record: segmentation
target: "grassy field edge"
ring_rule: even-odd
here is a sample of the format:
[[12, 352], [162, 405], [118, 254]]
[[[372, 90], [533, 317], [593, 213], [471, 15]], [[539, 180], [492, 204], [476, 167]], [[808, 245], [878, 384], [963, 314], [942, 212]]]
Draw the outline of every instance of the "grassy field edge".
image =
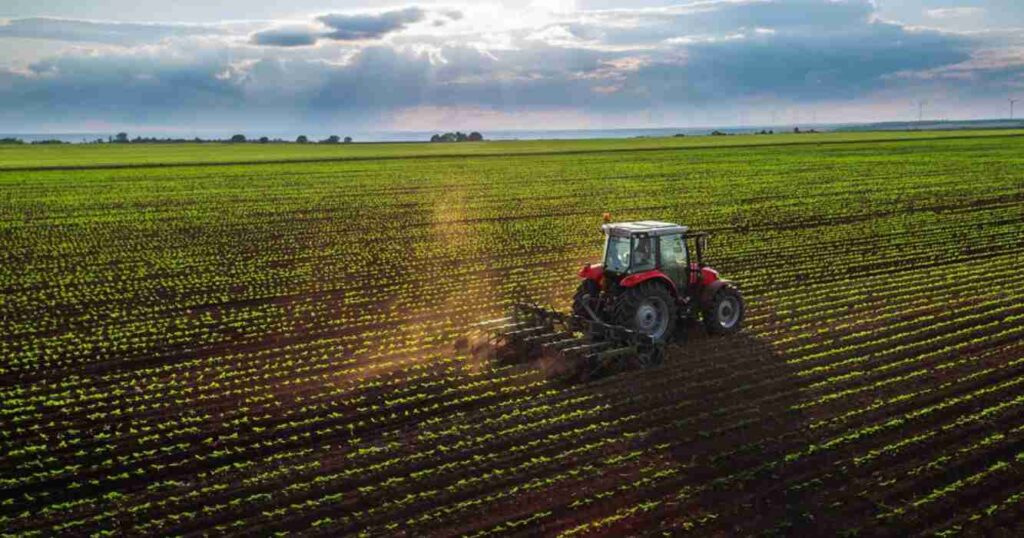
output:
[[915, 142], [983, 138], [1013, 138], [1024, 136], [1024, 130], [990, 130], [986, 131], [953, 131], [822, 133], [663, 138], [560, 140], [502, 141], [457, 144], [405, 143], [368, 143], [348, 145], [246, 144], [235, 145], [223, 143], [155, 145], [0, 146], [0, 172], [16, 172], [201, 166], [226, 166], [254, 164], [316, 163], [378, 160], [563, 155], [619, 152], [726, 149], [817, 144], [822, 145], [895, 142]]

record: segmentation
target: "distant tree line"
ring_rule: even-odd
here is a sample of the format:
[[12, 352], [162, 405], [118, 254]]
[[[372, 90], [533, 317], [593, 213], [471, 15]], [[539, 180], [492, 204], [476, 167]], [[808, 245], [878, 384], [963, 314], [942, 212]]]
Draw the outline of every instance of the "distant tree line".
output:
[[[802, 130], [797, 126], [791, 131], [795, 134], [812, 134], [819, 132], [813, 128], [808, 130]], [[775, 134], [773, 130], [762, 130], [753, 134], [770, 135]]]
[[[239, 134], [232, 136], [229, 142], [234, 143], [239, 143], [254, 142], [263, 144], [270, 143], [287, 143], [287, 141], [280, 139], [270, 139], [267, 137], [261, 137], [258, 139], [248, 140], [244, 135]], [[343, 138], [337, 135], [333, 135], [316, 143], [321, 144], [339, 144], [343, 143], [348, 144], [353, 142], [352, 138], [348, 136]], [[294, 142], [298, 144], [307, 144], [312, 143], [306, 135], [299, 135]]]
[[[819, 133], [814, 129], [806, 130], [802, 130], [798, 127], [794, 127], [792, 132], [796, 134], [808, 134]], [[756, 131], [751, 134], [757, 135], [771, 135], [775, 134], [774, 130], [769, 130], [763, 129], [760, 131]], [[728, 133], [716, 130], [712, 132], [711, 131], [710, 136], [731, 136], [735, 133]]]
[[[16, 138], [2, 138], [0, 141], [0, 145], [21, 145], [26, 144], [26, 141]], [[41, 145], [64, 144], [65, 142], [55, 139], [51, 139], [49, 140], [37, 140], [29, 142], [29, 144], [34, 145]]]
[[478, 142], [484, 139], [482, 134], [476, 131], [467, 134], [460, 132], [447, 132], [443, 134], [435, 134], [431, 137], [430, 142]]
[[[277, 143], [290, 143], [290, 141], [279, 138], [270, 138], [265, 136], [251, 139], [242, 134], [236, 134], [227, 139], [205, 139], [197, 137], [188, 139], [184, 138], [175, 138], [137, 137], [131, 138], [125, 131], [109, 137], [105, 140], [97, 139], [91, 143], [128, 144], [171, 144], [194, 143], [231, 143], [235, 144], [248, 143], [258, 143], [262, 144]], [[348, 136], [343, 138], [337, 135], [333, 135], [316, 143], [323, 144], [331, 144], [352, 143], [353, 139]], [[307, 136], [301, 134], [293, 143], [304, 144], [311, 143]], [[23, 143], [19, 141], [9, 143]]]

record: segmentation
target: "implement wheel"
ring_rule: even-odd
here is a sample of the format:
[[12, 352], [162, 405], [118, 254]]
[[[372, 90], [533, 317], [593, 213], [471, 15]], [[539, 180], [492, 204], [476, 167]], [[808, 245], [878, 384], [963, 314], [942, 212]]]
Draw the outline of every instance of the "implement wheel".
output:
[[616, 301], [614, 311], [614, 319], [615, 323], [648, 335], [657, 343], [664, 343], [670, 341], [676, 325], [677, 311], [675, 299], [665, 285], [656, 282], [648, 281], [622, 292]]
[[717, 291], [710, 305], [703, 313], [703, 320], [709, 333], [718, 334], [730, 334], [741, 330], [745, 314], [745, 304], [743, 298], [738, 289], [728, 285]]

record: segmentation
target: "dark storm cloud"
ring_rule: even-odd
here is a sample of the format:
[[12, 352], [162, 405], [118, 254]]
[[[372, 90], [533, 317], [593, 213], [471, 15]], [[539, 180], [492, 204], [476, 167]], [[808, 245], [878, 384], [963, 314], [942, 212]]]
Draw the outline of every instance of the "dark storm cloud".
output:
[[191, 25], [151, 24], [101, 22], [52, 18], [23, 18], [0, 21], [0, 37], [28, 38], [78, 42], [89, 42], [120, 45], [127, 45], [156, 42], [166, 38], [173, 37], [224, 34], [223, 30], [215, 27]]
[[329, 14], [318, 17], [317, 20], [331, 29], [323, 35], [327, 38], [340, 41], [351, 41], [377, 39], [387, 34], [402, 30], [410, 24], [422, 21], [426, 15], [425, 11], [417, 7], [411, 7], [405, 9], [385, 12], [377, 14], [346, 15], [340, 14]]

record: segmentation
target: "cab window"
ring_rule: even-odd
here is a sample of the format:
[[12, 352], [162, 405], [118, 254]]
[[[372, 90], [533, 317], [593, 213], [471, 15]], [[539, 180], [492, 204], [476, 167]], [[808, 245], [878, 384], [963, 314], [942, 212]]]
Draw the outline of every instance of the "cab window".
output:
[[687, 267], [687, 255], [685, 245], [681, 235], [667, 235], [660, 237], [660, 247], [661, 265], [664, 268], [681, 267]]
[[656, 260], [655, 255], [656, 251], [654, 242], [656, 238], [652, 237], [633, 237], [633, 250], [632, 263], [630, 268], [632, 272], [641, 272], [655, 269], [656, 265]]
[[604, 260], [605, 269], [610, 272], [615, 273], [624, 273], [629, 269], [630, 263], [630, 252], [631, 246], [629, 237], [609, 236], [606, 243]]

